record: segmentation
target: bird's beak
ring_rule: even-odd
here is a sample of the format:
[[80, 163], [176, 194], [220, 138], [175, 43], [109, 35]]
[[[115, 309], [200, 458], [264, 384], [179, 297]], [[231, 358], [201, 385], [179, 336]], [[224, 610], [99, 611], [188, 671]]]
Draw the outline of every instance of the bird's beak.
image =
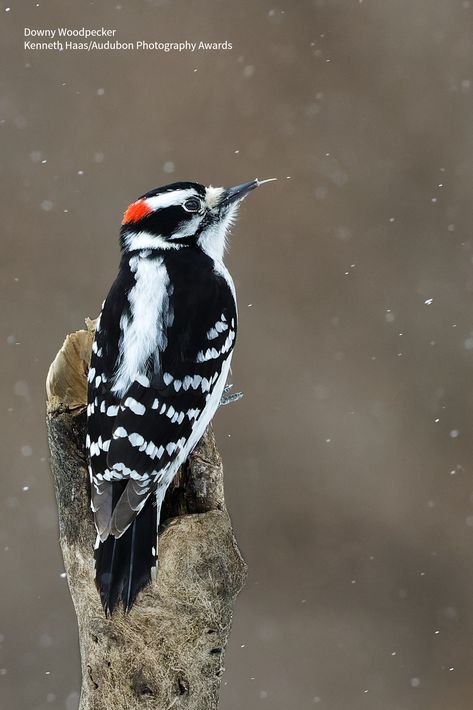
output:
[[264, 183], [275, 180], [277, 178], [273, 178], [261, 181], [257, 179], [232, 187], [225, 188], [219, 203], [219, 207], [226, 206], [234, 202], [239, 201], [245, 198], [247, 194]]

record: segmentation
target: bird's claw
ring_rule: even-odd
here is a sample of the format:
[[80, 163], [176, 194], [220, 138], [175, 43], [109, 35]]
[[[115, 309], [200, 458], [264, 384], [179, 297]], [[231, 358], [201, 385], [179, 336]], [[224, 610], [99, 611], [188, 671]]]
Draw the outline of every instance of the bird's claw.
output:
[[233, 386], [233, 384], [229, 384], [224, 387], [223, 394], [220, 401], [219, 406], [224, 406], [236, 401], [243, 397], [243, 392], [237, 392], [231, 395], [227, 394]]

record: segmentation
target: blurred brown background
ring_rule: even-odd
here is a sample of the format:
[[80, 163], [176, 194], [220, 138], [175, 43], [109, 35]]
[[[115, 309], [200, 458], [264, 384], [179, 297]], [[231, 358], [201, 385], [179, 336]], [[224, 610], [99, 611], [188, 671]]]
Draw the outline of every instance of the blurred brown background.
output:
[[[0, 99], [2, 254], [2, 479], [0, 507], [0, 708], [7, 710], [76, 709], [79, 672], [76, 626], [59, 553], [44, 423], [45, 372], [67, 333], [82, 327], [84, 315], [95, 316], [117, 270], [117, 237], [122, 211], [137, 195], [160, 184], [186, 178], [225, 186], [254, 178], [279, 177], [245, 201], [227, 260], [238, 287], [241, 319], [232, 379], [246, 399], [218, 413], [215, 425], [225, 464], [227, 501], [249, 570], [248, 585], [238, 600], [222, 691], [221, 710], [308, 710], [469, 710], [473, 705], [473, 486], [472, 474], [473, 254], [471, 235], [473, 118], [472, 1], [462, 0], [299, 0], [295, 2], [208, 0], [112, 0], [69, 2], [62, 0], [4, 0], [0, 12], [3, 54]], [[23, 29], [63, 26], [116, 28], [119, 41], [232, 41], [233, 51], [186, 54], [150, 52], [23, 52]]]

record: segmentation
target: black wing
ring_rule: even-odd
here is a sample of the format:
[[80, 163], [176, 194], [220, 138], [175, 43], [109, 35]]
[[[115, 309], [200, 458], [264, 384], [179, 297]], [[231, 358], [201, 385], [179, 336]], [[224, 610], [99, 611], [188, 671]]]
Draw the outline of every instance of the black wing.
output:
[[[173, 321], [167, 332], [167, 344], [163, 351], [131, 385], [118, 404], [111, 394], [109, 382], [97, 382], [102, 398], [100, 417], [106, 417], [95, 429], [95, 436], [101, 431], [91, 452], [92, 476], [92, 503], [100, 536], [104, 540], [110, 533], [116, 537], [122, 535], [143, 507], [150, 494], [156, 490], [161, 503], [166, 489], [180, 466], [200, 439], [218, 406], [227, 375], [236, 336], [236, 307], [232, 292], [224, 278], [213, 272], [211, 280], [207, 278], [203, 292], [196, 279], [194, 291], [187, 284], [179, 291], [179, 279], [174, 279], [173, 308]], [[113, 481], [129, 481], [115, 506], [112, 502]], [[91, 436], [94, 430], [92, 425], [89, 429]]]

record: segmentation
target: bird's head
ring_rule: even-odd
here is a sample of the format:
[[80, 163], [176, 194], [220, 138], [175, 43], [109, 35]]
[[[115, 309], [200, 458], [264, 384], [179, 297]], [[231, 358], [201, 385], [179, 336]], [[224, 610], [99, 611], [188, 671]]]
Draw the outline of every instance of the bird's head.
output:
[[121, 246], [124, 253], [139, 250], [179, 249], [186, 246], [198, 246], [215, 259], [221, 260], [225, 247], [225, 237], [230, 226], [235, 217], [239, 204], [250, 192], [266, 181], [255, 180], [229, 188], [217, 187], [206, 187], [198, 183], [178, 182], [155, 189], [141, 196], [126, 209], [122, 222], [121, 233]]

